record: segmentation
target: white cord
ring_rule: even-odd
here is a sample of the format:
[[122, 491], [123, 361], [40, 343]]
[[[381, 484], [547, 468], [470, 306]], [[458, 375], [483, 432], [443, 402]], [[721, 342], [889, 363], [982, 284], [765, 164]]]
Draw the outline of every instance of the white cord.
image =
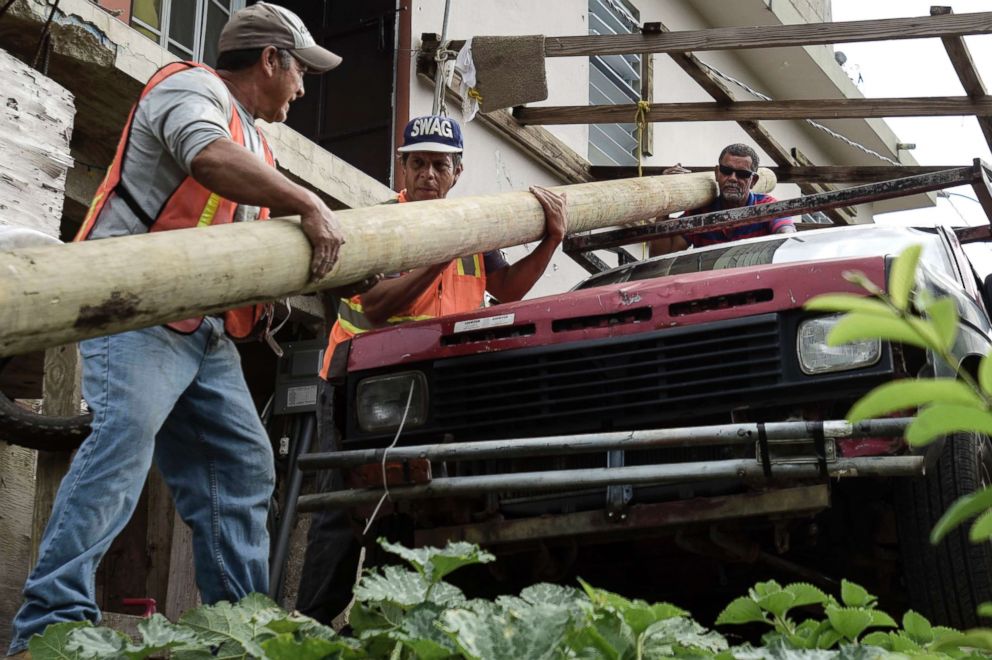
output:
[[[837, 132], [822, 124], [810, 119], [804, 120], [810, 125], [825, 132], [831, 136], [867, 154], [875, 157], [894, 165], [901, 165], [903, 164], [886, 156]], [[714, 67], [704, 62], [700, 61], [701, 64], [717, 76], [737, 85], [753, 95], [766, 101], [773, 101], [771, 97], [760, 92], [747, 85], [747, 84], [720, 71]]]
[[384, 492], [372, 513], [362, 533], [363, 537], [367, 534], [373, 523], [383, 503], [389, 496], [389, 491], [386, 470], [386, 466], [388, 451], [395, 447], [402, 432], [411, 404], [416, 381], [412, 381], [403, 415], [395, 436], [392, 442], [384, 451], [381, 466]]

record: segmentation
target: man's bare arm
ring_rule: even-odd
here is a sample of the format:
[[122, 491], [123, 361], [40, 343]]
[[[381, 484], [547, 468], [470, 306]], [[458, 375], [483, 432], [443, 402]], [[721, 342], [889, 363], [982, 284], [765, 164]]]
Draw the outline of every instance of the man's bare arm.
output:
[[191, 164], [191, 172], [194, 179], [210, 190], [236, 203], [270, 208], [273, 215], [300, 215], [302, 228], [313, 247], [311, 266], [311, 279], [320, 279], [333, 267], [337, 259], [340, 247], [345, 241], [341, 228], [331, 211], [317, 195], [290, 180], [245, 148], [229, 139], [221, 138], [212, 142], [195, 156]]
[[541, 187], [533, 186], [530, 191], [536, 196], [545, 212], [546, 233], [543, 239], [531, 253], [515, 263], [492, 273], [487, 273], [487, 291], [501, 302], [512, 302], [522, 299], [544, 273], [556, 250], [563, 240], [567, 230], [567, 213], [564, 194], [557, 194]]

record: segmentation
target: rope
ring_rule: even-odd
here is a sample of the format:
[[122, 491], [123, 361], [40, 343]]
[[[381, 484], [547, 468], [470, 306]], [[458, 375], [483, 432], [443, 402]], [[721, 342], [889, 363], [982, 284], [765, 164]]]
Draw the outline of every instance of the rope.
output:
[[[55, 14], [59, 6], [60, 0], [56, 0], [51, 6], [51, 10], [44, 25], [32, 63], [32, 68], [36, 69], [47, 75], [48, 63], [48, 53], [51, 45], [50, 36], [50, 27]], [[44, 54], [44, 69], [38, 68], [42, 61], [42, 55]]]
[[[637, 155], [638, 177], [643, 177], [643, 157], [644, 135], [648, 125], [647, 115], [650, 109], [650, 103], [645, 100], [639, 100], [635, 114], [635, 121], [637, 128]], [[642, 242], [642, 260], [647, 260], [647, 241]]]
[[385, 501], [389, 496], [389, 490], [386, 470], [386, 466], [388, 451], [395, 447], [401, 434], [406, 421], [414, 390], [416, 381], [412, 381], [402, 418], [393, 441], [384, 451], [381, 466], [384, 492], [372, 513], [362, 533], [363, 537], [366, 535], [374, 522], [381, 507]]
[[[894, 165], [901, 165], [903, 164], [886, 156], [837, 132], [822, 124], [810, 119], [805, 119], [806, 123], [851, 146], [867, 154]], [[721, 78], [738, 86], [755, 96], [766, 101], [773, 101], [772, 97], [764, 94], [756, 90], [745, 83], [724, 73], [712, 66], [704, 62], [700, 61], [701, 64], [714, 74]]]
[[470, 87], [467, 92], [468, 96], [476, 101], [481, 107], [483, 103], [483, 97], [479, 91], [474, 87]]

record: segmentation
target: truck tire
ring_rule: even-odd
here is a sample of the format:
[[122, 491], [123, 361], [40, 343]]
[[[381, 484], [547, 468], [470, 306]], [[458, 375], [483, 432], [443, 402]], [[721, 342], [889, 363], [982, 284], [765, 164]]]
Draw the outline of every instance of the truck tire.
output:
[[964, 433], [947, 437], [937, 463], [922, 477], [897, 480], [895, 505], [900, 549], [910, 606], [926, 616], [934, 623], [964, 629], [980, 625], [977, 609], [981, 603], [992, 601], [992, 543], [973, 544], [968, 539], [968, 524], [958, 527], [934, 547], [929, 540], [930, 531], [939, 518], [958, 497], [992, 484], [992, 442], [984, 435]]
[[[48, 416], [34, 413], [17, 405], [0, 391], [0, 441], [42, 451], [69, 451], [77, 448], [90, 433], [91, 414], [63, 417]], [[0, 360], [0, 371], [4, 368], [10, 359]]]

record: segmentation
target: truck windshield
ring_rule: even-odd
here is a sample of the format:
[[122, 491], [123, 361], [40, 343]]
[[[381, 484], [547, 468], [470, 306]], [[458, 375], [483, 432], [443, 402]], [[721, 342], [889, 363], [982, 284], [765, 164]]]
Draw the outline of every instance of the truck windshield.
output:
[[579, 284], [575, 289], [584, 289], [613, 284], [675, 275], [781, 263], [855, 257], [896, 255], [911, 244], [924, 244], [921, 262], [954, 278], [954, 271], [939, 236], [933, 228], [908, 228], [872, 226], [826, 229], [752, 239], [675, 253], [620, 267], [594, 276]]

